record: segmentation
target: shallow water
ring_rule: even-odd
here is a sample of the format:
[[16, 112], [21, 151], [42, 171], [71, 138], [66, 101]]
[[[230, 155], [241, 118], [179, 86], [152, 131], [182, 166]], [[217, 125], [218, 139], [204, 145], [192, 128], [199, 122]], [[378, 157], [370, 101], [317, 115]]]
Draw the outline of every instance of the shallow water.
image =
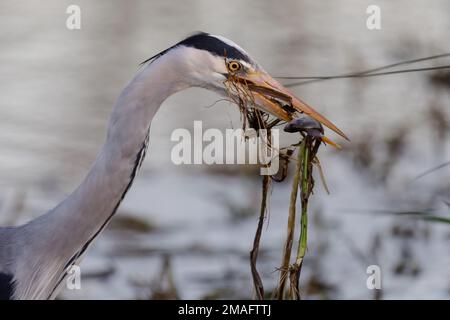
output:
[[[365, 27], [366, 9], [371, 1], [322, 2], [293, 0], [280, 3], [204, 1], [161, 1], [105, 2], [77, 1], [82, 10], [82, 30], [70, 31], [65, 28], [65, 10], [71, 1], [1, 1], [0, 6], [0, 85], [2, 93], [0, 110], [0, 221], [20, 223], [51, 208], [81, 181], [104, 140], [108, 116], [118, 94], [136, 71], [138, 63], [178, 41], [191, 31], [202, 30], [226, 36], [241, 45], [273, 75], [326, 75], [366, 69], [390, 63], [449, 51], [450, 22], [448, 1], [378, 1], [382, 11], [382, 31], [370, 31]], [[450, 192], [450, 167], [445, 168], [416, 182], [410, 183], [419, 173], [450, 159], [449, 129], [436, 127], [431, 109], [438, 110], [438, 119], [449, 118], [449, 87], [433, 85], [428, 72], [360, 80], [335, 80], [298, 87], [295, 92], [331, 119], [349, 135], [352, 141], [339, 152], [324, 147], [319, 153], [332, 193], [327, 196], [319, 182], [312, 200], [310, 243], [304, 274], [305, 287], [315, 277], [323, 282], [322, 290], [310, 290], [309, 298], [371, 298], [374, 293], [366, 288], [367, 264], [379, 264], [383, 271], [383, 298], [448, 298], [450, 290], [448, 241], [449, 227], [379, 214], [375, 215], [370, 210], [418, 210], [432, 206], [448, 214], [442, 203]], [[217, 291], [228, 297], [252, 297], [248, 256], [256, 224], [260, 181], [239, 175], [227, 176], [214, 174], [209, 166], [174, 166], [170, 160], [170, 135], [174, 128], [193, 128], [193, 120], [204, 120], [204, 126], [221, 128], [240, 127], [237, 109], [225, 102], [209, 107], [218, 99], [216, 95], [200, 89], [191, 89], [169, 98], [154, 119], [151, 130], [151, 146], [143, 169], [121, 209], [121, 214], [136, 215], [155, 225], [157, 231], [138, 235], [108, 230], [91, 250], [83, 266], [88, 274], [113, 267], [115, 271], [109, 278], [86, 278], [81, 291], [64, 291], [62, 298], [146, 298], [161, 267], [162, 254], [169, 254], [176, 286], [182, 298], [199, 298]], [[284, 236], [290, 183], [274, 185], [269, 227], [264, 231], [260, 266], [268, 289], [275, 284]], [[249, 218], [233, 218], [232, 211], [255, 211]], [[437, 64], [448, 64], [450, 59], [443, 59]]]

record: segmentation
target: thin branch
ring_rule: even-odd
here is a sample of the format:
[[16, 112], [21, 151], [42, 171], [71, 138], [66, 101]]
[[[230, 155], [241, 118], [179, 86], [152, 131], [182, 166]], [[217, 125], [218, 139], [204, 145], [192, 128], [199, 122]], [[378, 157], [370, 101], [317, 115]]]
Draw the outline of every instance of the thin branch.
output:
[[450, 161], [437, 166], [430, 169], [420, 174], [411, 181], [413, 182], [427, 175], [432, 173], [449, 165], [450, 165]]
[[[284, 85], [287, 87], [291, 87], [303, 85], [321, 81], [336, 79], [355, 78], [373, 77], [385, 75], [391, 75], [396, 74], [416, 72], [425, 71], [429, 71], [445, 69], [450, 69], [450, 65], [442, 65], [444, 66], [428, 67], [422, 68], [406, 69], [391, 71], [372, 73], [365, 72], [350, 74], [343, 75], [323, 76], [316, 76], [294, 77], [282, 77], [282, 79], [304, 79], [305, 81], [296, 82]], [[306, 80], [310, 78], [312, 80]]]
[[[448, 57], [450, 56], [450, 53], [443, 53], [445, 54], [441, 54], [435, 55], [419, 58], [408, 60], [398, 62], [382, 66], [355, 73], [348, 73], [340, 76], [350, 75], [355, 74], [366, 74], [380, 71], [403, 65], [412, 64], [419, 62], [437, 59], [441, 58]], [[326, 78], [323, 76], [305, 77], [285, 76], [276, 77], [276, 78], [283, 79], [319, 79]], [[330, 76], [333, 77], [335, 76]], [[325, 77], [328, 78], [330, 77]]]
[[250, 258], [251, 270], [256, 296], [258, 300], [264, 300], [264, 289], [262, 281], [256, 267], [258, 255], [261, 236], [267, 209], [267, 197], [270, 181], [270, 176], [264, 174], [263, 178], [262, 189], [262, 196], [260, 214], [257, 229], [255, 235], [252, 249], [250, 253]]
[[280, 79], [284, 79], [311, 80], [309, 81], [305, 81], [297, 83], [290, 84], [287, 86], [294, 86], [306, 84], [321, 81], [333, 79], [340, 78], [354, 77], [354, 75], [364, 76], [365, 75], [383, 70], [390, 69], [398, 66], [412, 64], [419, 62], [437, 59], [446, 57], [450, 57], [450, 53], [446, 53], [442, 54], [434, 55], [431, 56], [402, 61], [375, 68], [369, 69], [364, 71], [353, 73], [349, 73], [341, 75], [327, 76], [306, 76], [302, 77], [290, 76], [285, 77], [281, 76], [282, 77], [275, 77]]

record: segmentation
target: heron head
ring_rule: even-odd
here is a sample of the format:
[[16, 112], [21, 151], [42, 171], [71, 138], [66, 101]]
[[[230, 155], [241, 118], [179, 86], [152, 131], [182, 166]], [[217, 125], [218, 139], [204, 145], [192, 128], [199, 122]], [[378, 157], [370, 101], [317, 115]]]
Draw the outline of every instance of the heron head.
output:
[[206, 33], [198, 33], [187, 38], [148, 60], [156, 58], [167, 53], [179, 56], [179, 68], [186, 77], [191, 86], [197, 86], [218, 92], [223, 95], [237, 99], [246, 99], [255, 107], [272, 115], [281, 120], [290, 121], [299, 113], [305, 114], [318, 121], [338, 134], [347, 139], [346, 135], [330, 121], [307, 104], [298, 98], [271, 76], [242, 48], [230, 40], [223, 37]]

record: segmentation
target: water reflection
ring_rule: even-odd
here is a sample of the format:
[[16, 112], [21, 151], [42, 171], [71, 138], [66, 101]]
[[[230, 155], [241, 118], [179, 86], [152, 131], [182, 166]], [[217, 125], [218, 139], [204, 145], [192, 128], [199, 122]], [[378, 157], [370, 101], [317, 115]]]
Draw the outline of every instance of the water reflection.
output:
[[[272, 75], [328, 75], [364, 69], [392, 62], [450, 51], [445, 39], [450, 37], [450, 3], [446, 1], [378, 1], [382, 9], [382, 31], [370, 31], [365, 28], [365, 10], [371, 1], [322, 2], [290, 0], [282, 3], [251, 0], [243, 2], [223, 1], [76, 1], [82, 9], [82, 31], [70, 31], [65, 28], [65, 9], [73, 1], [2, 1], [0, 5], [0, 51], [2, 99], [0, 105], [0, 178], [3, 220], [7, 221], [6, 212], [21, 204], [19, 222], [44, 212], [75, 187], [87, 171], [103, 141], [109, 113], [120, 91], [136, 71], [138, 63], [181, 39], [190, 31], [202, 30], [227, 36], [246, 48]], [[383, 297], [447, 297], [448, 283], [428, 274], [433, 271], [447, 278], [448, 253], [445, 247], [446, 227], [435, 226], [429, 243], [420, 235], [397, 241], [397, 233], [386, 231], [403, 224], [403, 220], [348, 214], [351, 208], [426, 207], [449, 196], [449, 168], [414, 185], [407, 184], [416, 174], [450, 159], [449, 131], [449, 90], [431, 74], [413, 74], [374, 79], [340, 80], [317, 83], [297, 88], [296, 92], [341, 127], [353, 139], [340, 153], [325, 149], [320, 154], [333, 193], [329, 197], [319, 190], [314, 199], [317, 213], [328, 227], [315, 225], [310, 247], [309, 281], [312, 293], [320, 286], [334, 288], [318, 296], [370, 298], [371, 294], [365, 287], [365, 267], [352, 255], [357, 250], [368, 251], [378, 237], [386, 238], [376, 261], [394, 272], [386, 275], [388, 286]], [[257, 182], [243, 178], [211, 175], [208, 167], [176, 167], [170, 163], [170, 134], [174, 128], [192, 128], [193, 120], [204, 120], [205, 125], [218, 128], [239, 127], [239, 116], [235, 107], [222, 103], [207, 108], [218, 98], [214, 94], [193, 88], [168, 99], [154, 120], [151, 131], [151, 147], [143, 172], [123, 207], [124, 211], [147, 218], [163, 231], [138, 238], [157, 253], [112, 262], [108, 255], [120, 250], [125, 240], [112, 233], [102, 238], [85, 263], [93, 268], [112, 263], [117, 267], [117, 277], [88, 282], [88, 289], [78, 293], [67, 293], [67, 297], [134, 297], [137, 290], [129, 283], [145, 282], [159, 271], [161, 252], [171, 255], [175, 280], [181, 289], [180, 296], [195, 298], [220, 292], [220, 283], [229, 281], [228, 295], [244, 292], [246, 297], [252, 296], [246, 257], [255, 225], [253, 219], [245, 219], [237, 226], [228, 222], [230, 209], [215, 197], [220, 192], [244, 208], [252, 206], [239, 197]], [[273, 283], [273, 270], [278, 264], [285, 223], [287, 185], [281, 185], [274, 190], [271, 226], [264, 244], [267, 251], [262, 267], [265, 278]], [[426, 271], [412, 275], [402, 271], [398, 251], [409, 266], [412, 255]], [[217, 251], [212, 263], [209, 254], [191, 249], [203, 243], [209, 243], [208, 250]], [[419, 254], [424, 248], [433, 256], [433, 266]], [[360, 244], [359, 249], [349, 249], [345, 236]], [[176, 201], [166, 201], [174, 190], [178, 196]], [[204, 171], [198, 179], [189, 172]], [[128, 287], [116, 294], [110, 288]], [[226, 187], [229, 182], [236, 184], [236, 191]], [[208, 231], [212, 222], [220, 228]], [[195, 193], [186, 189], [196, 184]], [[207, 280], [199, 281], [196, 273]], [[179, 230], [184, 220], [186, 228]]]

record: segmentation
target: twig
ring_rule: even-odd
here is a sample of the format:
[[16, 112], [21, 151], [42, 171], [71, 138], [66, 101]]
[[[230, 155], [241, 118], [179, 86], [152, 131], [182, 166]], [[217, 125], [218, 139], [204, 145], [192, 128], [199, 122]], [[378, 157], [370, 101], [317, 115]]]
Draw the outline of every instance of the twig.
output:
[[259, 249], [260, 240], [263, 226], [266, 214], [267, 202], [267, 197], [270, 181], [270, 176], [264, 175], [263, 177], [262, 194], [261, 206], [259, 219], [257, 229], [255, 235], [252, 249], [250, 253], [250, 260], [252, 276], [257, 299], [262, 301], [264, 298], [264, 289], [263, 284], [256, 267], [257, 260]]

